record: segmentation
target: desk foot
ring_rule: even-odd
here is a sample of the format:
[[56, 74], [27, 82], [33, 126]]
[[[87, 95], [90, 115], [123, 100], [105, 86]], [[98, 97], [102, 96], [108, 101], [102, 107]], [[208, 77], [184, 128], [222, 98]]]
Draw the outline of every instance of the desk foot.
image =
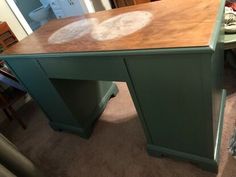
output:
[[73, 125], [61, 124], [62, 123], [49, 122], [50, 127], [54, 130], [60, 132], [65, 132], [77, 134], [81, 137], [87, 139], [89, 138], [92, 132], [92, 128], [91, 127], [86, 129], [81, 128]]
[[150, 145], [147, 146], [147, 151], [149, 155], [154, 156], [159, 158], [164, 157], [169, 157], [173, 159], [189, 162], [190, 162], [204, 170], [210, 171], [216, 173], [218, 172], [218, 163], [214, 159], [210, 159], [187, 153], [182, 152], [166, 148], [158, 146]]

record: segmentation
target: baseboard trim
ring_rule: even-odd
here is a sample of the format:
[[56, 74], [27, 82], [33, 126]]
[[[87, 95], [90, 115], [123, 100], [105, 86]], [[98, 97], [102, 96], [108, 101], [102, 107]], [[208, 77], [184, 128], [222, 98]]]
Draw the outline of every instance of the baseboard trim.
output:
[[210, 159], [206, 158], [196, 155], [179, 151], [174, 150], [159, 146], [148, 144], [147, 146], [147, 150], [149, 154], [149, 155], [157, 157], [162, 157], [164, 156], [173, 158], [179, 160], [191, 162], [203, 169], [209, 171], [216, 173], [218, 172], [218, 166], [217, 161], [213, 160], [215, 159]]

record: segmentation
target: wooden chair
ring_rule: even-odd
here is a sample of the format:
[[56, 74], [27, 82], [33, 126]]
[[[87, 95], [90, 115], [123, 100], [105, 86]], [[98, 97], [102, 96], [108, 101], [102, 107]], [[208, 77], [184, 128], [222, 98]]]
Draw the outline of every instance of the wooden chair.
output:
[[14, 119], [15, 120], [20, 124], [23, 129], [26, 129], [26, 126], [22, 120], [18, 117], [16, 112], [12, 106], [15, 103], [20, 99], [24, 97], [26, 94], [26, 92], [22, 91], [12, 87], [8, 87], [7, 89], [3, 90], [1, 88], [0, 95], [0, 108], [2, 109], [6, 116], [10, 121]]
[[26, 95], [26, 93], [24, 89], [19, 83], [15, 77], [10, 72], [7, 68], [2, 67], [1, 69], [0, 67], [0, 109], [2, 109], [6, 116], [10, 121], [14, 119], [17, 120], [24, 130], [26, 127], [22, 120], [18, 117], [16, 112], [12, 106], [15, 103]]
[[14, 34], [11, 30], [7, 23], [5, 22], [0, 22], [0, 47], [1, 45], [3, 49], [4, 49], [8, 48], [18, 42], [18, 40]]
[[[4, 84], [8, 86], [8, 88], [6, 89], [0, 87], [0, 110], [1, 108], [10, 121], [14, 119], [17, 120], [24, 130], [26, 127], [22, 120], [17, 116], [16, 112], [13, 108], [12, 105], [20, 99], [24, 97], [26, 93], [23, 88], [15, 77], [10, 71], [6, 66], [5, 68], [4, 62], [0, 60], [0, 83]], [[6, 22], [0, 22], [0, 52], [10, 47], [16, 43], [19, 41], [11, 30]]]

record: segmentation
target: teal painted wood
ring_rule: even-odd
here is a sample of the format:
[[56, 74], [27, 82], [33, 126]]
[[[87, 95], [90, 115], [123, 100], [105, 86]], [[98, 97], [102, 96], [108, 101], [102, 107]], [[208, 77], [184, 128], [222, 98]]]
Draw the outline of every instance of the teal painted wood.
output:
[[138, 103], [136, 94], [131, 80], [125, 64], [123, 58], [114, 56], [106, 57], [77, 57], [73, 56], [65, 59], [60, 57], [55, 58], [55, 57], [39, 59], [40, 64], [45, 72], [51, 80], [56, 80], [55, 78], [67, 79], [82, 80], [104, 80], [123, 81], [127, 82], [130, 92], [140, 119], [142, 123], [145, 134], [148, 142], [151, 142], [149, 132], [144, 119], [142, 113], [139, 103]]
[[[18, 59], [14, 59], [7, 61], [7, 63], [25, 87], [31, 94], [33, 98], [36, 98], [37, 102], [41, 105], [48, 105], [42, 108], [46, 113], [50, 113], [49, 117], [50, 121], [54, 121], [54, 118], [58, 119], [63, 122], [64, 117], [68, 117], [70, 119], [72, 116], [70, 112], [57, 92], [56, 93], [53, 85], [52, 85], [50, 81], [44, 73], [41, 68], [38, 64], [36, 60], [26, 60], [22, 59], [20, 63]], [[78, 122], [72, 119], [71, 120], [74, 124], [78, 123]]]
[[147, 141], [147, 143], [153, 144], [152, 139], [149, 129], [149, 128], [147, 124], [146, 120], [143, 114], [142, 108], [140, 104], [140, 100], [139, 102], [136, 91], [134, 85], [133, 81], [131, 79], [130, 74], [128, 70], [127, 64], [125, 63], [127, 71], [127, 77], [125, 81], [126, 81], [129, 91], [133, 101], [140, 120], [146, 137]]
[[[217, 49], [216, 52], [212, 55], [211, 62], [211, 76], [212, 90], [211, 95], [212, 93], [212, 109], [213, 133], [215, 137], [218, 127], [218, 120], [219, 122], [218, 116], [220, 112], [220, 106], [219, 106], [222, 99], [221, 97], [222, 93], [223, 83], [223, 77], [224, 73], [223, 69], [224, 63], [223, 57], [224, 59], [224, 48], [221, 42], [217, 45]], [[213, 139], [216, 140], [216, 137]], [[216, 142], [217, 141], [213, 142], [216, 143]]]
[[172, 55], [167, 53], [158, 55], [134, 56], [127, 56], [125, 60], [143, 113], [148, 129], [150, 132], [152, 142], [148, 146], [148, 152], [152, 155], [157, 156], [166, 155], [182, 159], [189, 160], [196, 163], [203, 168], [215, 172], [218, 170], [219, 156], [219, 151], [223, 121], [223, 116], [226, 93], [222, 92], [223, 84], [223, 68], [224, 64], [223, 49], [223, 44], [221, 43], [222, 33], [218, 38], [215, 52], [204, 53], [185, 53]]
[[[65, 130], [77, 133], [86, 138], [90, 136], [94, 122], [99, 116], [104, 109], [109, 99], [112, 95], [116, 95], [117, 91], [117, 87], [111, 82], [107, 82], [87, 81], [88, 82], [80, 81], [50, 80], [44, 72], [36, 60], [21, 60], [21, 62], [17, 59], [10, 59], [7, 63], [31, 95], [38, 103], [46, 114], [50, 121], [50, 125], [57, 130]], [[67, 87], [65, 83], [71, 87]], [[80, 112], [76, 110], [84, 110]], [[78, 96], [81, 98], [77, 100]], [[71, 84], [74, 84], [73, 88]]]
[[217, 132], [216, 137], [216, 141], [214, 157], [213, 159], [200, 156], [189, 153], [183, 152], [178, 151], [164, 147], [159, 146], [151, 144], [148, 144], [147, 146], [147, 150], [149, 154], [154, 156], [161, 157], [164, 155], [166, 155], [170, 157], [173, 157], [179, 160], [180, 159], [181, 160], [190, 161], [197, 165], [203, 169], [214, 172], [217, 172], [220, 160], [219, 161], [220, 152], [221, 138], [223, 126], [224, 110], [226, 98], [226, 91], [224, 90], [222, 90], [220, 108], [219, 119]]
[[[181, 55], [173, 57], [168, 55], [137, 57], [130, 57], [126, 59], [131, 76], [144, 116], [146, 122], [151, 135], [152, 143], [148, 150], [151, 154], [155, 155], [160, 154], [169, 155], [190, 160], [192, 156], [184, 157], [182, 153], [190, 154], [213, 161], [209, 165], [208, 162], [199, 160], [199, 165], [213, 171], [217, 171], [217, 160], [215, 160], [216, 153], [219, 153], [219, 149], [216, 150], [220, 134], [217, 138], [217, 129], [222, 126], [222, 122], [218, 121], [220, 113], [223, 109], [220, 105], [225, 103], [222, 99], [222, 82], [223, 58], [218, 57], [217, 60], [214, 56], [203, 54], [194, 55]], [[160, 149], [169, 149], [172, 153]], [[178, 152], [176, 155], [174, 152]]]
[[[134, 102], [135, 107], [138, 113], [140, 119], [142, 123], [145, 134], [148, 142], [151, 142], [151, 137], [149, 133], [148, 128], [144, 119], [142, 113], [135, 91], [135, 89], [131, 80], [125, 63], [123, 58], [114, 56], [106, 57], [78, 57], [72, 56], [65, 59], [64, 57], [56, 57], [38, 59], [41, 66], [45, 72], [51, 80], [57, 80], [56, 78], [64, 79], [66, 84], [64, 84], [65, 86], [70, 82], [65, 80], [65, 79], [84, 80], [103, 80], [110, 81], [108, 80], [117, 81], [122, 81], [126, 82], [129, 88], [130, 93]], [[60, 81], [61, 88], [62, 86], [63, 88], [63, 83]], [[64, 98], [69, 98], [74, 96], [67, 96]], [[64, 88], [63, 89], [65, 94], [66, 87]], [[79, 98], [81, 95], [77, 97]], [[86, 109], [85, 107], [82, 109]]]
[[[93, 122], [98, 118], [104, 109], [107, 102], [111, 96], [116, 96], [118, 90], [115, 84], [112, 84], [112, 82], [100, 81], [73, 80], [63, 79], [50, 79], [55, 88], [72, 114], [76, 117], [78, 122], [80, 126], [85, 128], [90, 127]], [[74, 124], [71, 122], [66, 122], [66, 124]]]
[[[76, 110], [71, 99], [75, 99], [81, 97], [78, 91], [75, 97], [69, 92], [69, 88], [86, 80], [111, 80], [126, 81], [127, 83], [145, 132], [150, 149], [147, 150], [153, 155], [160, 153], [175, 156], [186, 159], [191, 160], [191, 156], [188, 158], [180, 156], [183, 153], [190, 154], [211, 160], [213, 164], [217, 164], [214, 159], [214, 152], [217, 127], [217, 112], [214, 117], [212, 114], [213, 105], [215, 100], [212, 96], [213, 91], [212, 88], [216, 85], [221, 86], [218, 82], [218, 76], [222, 76], [220, 70], [222, 62], [214, 59], [216, 55], [208, 48], [208, 52], [196, 53], [190, 52], [173, 54], [167, 53], [161, 53], [158, 55], [125, 56], [125, 60], [121, 57], [112, 60], [111, 57], [100, 57], [101, 62], [95, 62], [96, 57], [77, 57], [73, 56], [66, 59], [62, 57], [56, 58], [55, 57], [38, 59], [41, 71], [59, 95], [69, 111], [76, 114], [81, 111]], [[55, 123], [51, 121], [51, 127], [58, 127], [75, 132], [73, 124]], [[166, 148], [174, 152], [179, 152], [175, 155], [162, 151], [158, 147]], [[21, 66], [11, 65], [16, 74]], [[23, 63], [31, 61], [33, 59], [26, 58]], [[202, 167], [206, 165], [205, 161], [200, 161]], [[117, 66], [114, 70], [108, 69], [107, 68]], [[214, 167], [209, 167], [209, 169], [217, 169], [217, 165]], [[8, 58], [8, 63], [12, 63], [12, 59]], [[87, 81], [89, 85], [95, 81]], [[83, 131], [78, 128], [75, 130], [79, 132]], [[32, 78], [23, 78], [24, 79], [33, 80]], [[20, 58], [17, 63], [22, 63]], [[82, 125], [87, 124], [82, 121]], [[212, 123], [215, 119], [216, 124]], [[218, 103], [214, 105], [217, 107]]]
[[[153, 49], [133, 50], [125, 50], [105, 51], [99, 51], [83, 52], [59, 53], [35, 54], [37, 57], [37, 59], [41, 59], [53, 57], [57, 57], [60, 59], [71, 57], [113, 57], [128, 56], [139, 55], [139, 56], [143, 55], [160, 54], [167, 53], [172, 54], [191, 53], [196, 53], [200, 51], [200, 52], [205, 53], [214, 52], [211, 48], [207, 47], [190, 47], [188, 48], [169, 48]], [[1, 58], [4, 59], [19, 58], [28, 59], [32, 59], [33, 55], [31, 54], [26, 54], [14, 55], [16, 54], [9, 55], [1, 54]]]
[[[89, 84], [81, 84], [81, 81], [75, 81], [65, 80], [63, 81], [58, 81], [56, 85], [54, 80], [53, 82], [57, 90], [58, 90], [66, 104], [74, 116], [74, 118], [78, 120], [79, 124], [82, 128], [80, 128], [74, 124], [68, 121], [66, 123], [62, 123], [54, 121], [55, 122], [50, 122], [51, 127], [57, 130], [61, 130], [69, 132], [76, 133], [84, 138], [89, 138], [92, 132], [96, 121], [104, 110], [110, 98], [115, 96], [118, 92], [118, 88], [115, 84], [110, 82], [85, 81]], [[71, 90], [64, 84], [70, 82], [71, 84], [79, 86]]]
[[217, 163], [218, 165], [220, 161], [220, 151], [222, 136], [223, 129], [224, 113], [226, 101], [226, 97], [227, 93], [225, 89], [224, 88], [221, 96], [220, 113], [219, 111], [218, 125], [216, 133], [216, 135], [215, 140], [216, 138], [215, 148], [214, 159]]
[[[98, 82], [91, 81], [89, 82], [84, 80], [110, 80], [123, 81], [127, 82], [130, 92], [140, 119], [142, 123], [144, 131], [146, 135], [147, 141], [151, 143], [151, 137], [149, 133], [148, 128], [144, 119], [142, 113], [134, 88], [125, 64], [122, 57], [118, 57], [103, 57], [99, 58], [95, 57], [84, 57], [80, 58], [74, 56], [69, 58], [59, 57], [43, 58], [36, 60], [40, 63], [41, 69], [46, 73], [47, 81], [56, 89], [64, 103], [70, 111], [78, 113], [83, 114], [83, 112], [81, 112], [73, 106], [74, 99], [84, 99], [83, 94], [80, 93], [79, 89], [71, 94], [72, 87], [78, 85], [73, 89], [79, 88], [80, 81], [86, 83], [82, 88], [87, 91], [88, 87], [84, 88], [86, 84], [90, 85]], [[83, 132], [82, 128], [77, 127], [73, 127], [73, 125], [57, 122], [59, 121], [51, 121], [50, 124], [54, 129], [70, 130], [79, 134], [84, 137], [88, 137], [79, 132]], [[6, 60], [10, 64], [13, 59], [17, 64], [13, 65], [11, 64], [12, 70], [18, 75], [18, 69], [23, 68], [26, 70], [24, 62], [20, 62], [21, 58], [15, 59], [9, 58]], [[25, 79], [33, 85], [37, 79], [32, 74], [30, 78], [22, 77], [21, 75], [17, 77], [22, 80], [23, 84]], [[111, 93], [107, 92], [111, 95], [117, 92], [114, 88]], [[38, 102], [38, 93], [35, 93], [37, 95], [33, 98]], [[29, 59], [25, 59], [25, 62], [33, 60], [34, 56]], [[42, 107], [48, 106], [46, 102], [42, 103]], [[27, 90], [33, 95], [35, 90]], [[88, 101], [83, 105], [87, 105], [93, 104]], [[81, 106], [81, 108], [87, 110], [86, 106]], [[50, 110], [46, 110], [45, 113], [50, 112]], [[89, 97], [95, 96], [92, 93]], [[19, 65], [23, 63], [23, 67]], [[84, 119], [88, 120], [88, 117]], [[95, 116], [89, 116], [92, 117], [97, 117]], [[33, 69], [31, 69], [33, 74]]]
[[65, 57], [48, 58], [38, 59], [39, 62], [44, 70], [50, 78], [54, 78], [75, 79], [92, 80], [121, 81], [125, 80], [127, 77], [126, 68], [124, 64], [123, 59], [122, 57], [80, 57], [76, 56], [78, 57], [73, 56], [75, 57], [71, 57], [63, 58]]
[[196, 50], [174, 54], [162, 51], [159, 54], [142, 56], [126, 56], [125, 60], [139, 100], [148, 129], [150, 132], [152, 143], [148, 145], [147, 149], [150, 154], [156, 156], [166, 155], [181, 159], [190, 160], [196, 163], [204, 169], [215, 172], [218, 170], [219, 157], [219, 153], [223, 123], [223, 116], [226, 92], [222, 91], [223, 85], [223, 51], [224, 47], [222, 42], [224, 33], [220, 28], [222, 25], [223, 10], [221, 8], [216, 25], [216, 29], [212, 37], [210, 47], [213, 51], [196, 51]]
[[202, 72], [204, 63], [206, 61], [211, 61], [211, 55], [192, 54], [171, 56], [167, 54], [166, 55], [139, 57], [128, 57], [126, 59], [128, 66], [143, 112], [145, 118], [147, 122], [153, 142], [153, 144], [175, 150], [211, 158], [213, 158], [214, 151], [212, 125], [211, 118], [211, 81], [204, 75], [211, 75]]

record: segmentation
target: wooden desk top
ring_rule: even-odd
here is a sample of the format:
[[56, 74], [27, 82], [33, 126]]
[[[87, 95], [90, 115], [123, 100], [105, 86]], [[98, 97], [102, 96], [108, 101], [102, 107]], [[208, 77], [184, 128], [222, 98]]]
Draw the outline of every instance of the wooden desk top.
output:
[[[216, 24], [217, 16], [220, 6], [220, 0], [190, 0], [186, 1], [180, 0], [163, 0], [154, 2], [143, 4], [89, 14], [82, 16], [51, 21], [29, 36], [5, 51], [4, 54], [8, 55], [13, 54], [34, 54], [78, 52], [99, 51], [130, 50], [170, 48], [189, 47], [202, 47], [209, 46], [214, 29]], [[128, 13], [128, 16], [114, 18], [119, 21], [110, 24], [110, 18], [124, 13]], [[140, 25], [137, 23], [133, 25], [134, 21], [141, 18]], [[132, 12], [135, 18], [133, 22], [129, 12]], [[118, 35], [109, 29], [121, 31]], [[68, 26], [58, 32], [59, 29], [69, 24], [72, 23], [71, 26]], [[77, 29], [78, 35], [73, 34]], [[123, 27], [119, 28], [119, 24], [123, 24]], [[137, 32], [132, 28], [138, 28]], [[103, 34], [107, 30], [109, 34]], [[88, 19], [91, 21], [86, 21], [83, 19]], [[75, 22], [81, 20], [83, 22]], [[122, 33], [126, 33], [127, 31], [128, 35]], [[64, 36], [66, 40], [63, 40]]]

